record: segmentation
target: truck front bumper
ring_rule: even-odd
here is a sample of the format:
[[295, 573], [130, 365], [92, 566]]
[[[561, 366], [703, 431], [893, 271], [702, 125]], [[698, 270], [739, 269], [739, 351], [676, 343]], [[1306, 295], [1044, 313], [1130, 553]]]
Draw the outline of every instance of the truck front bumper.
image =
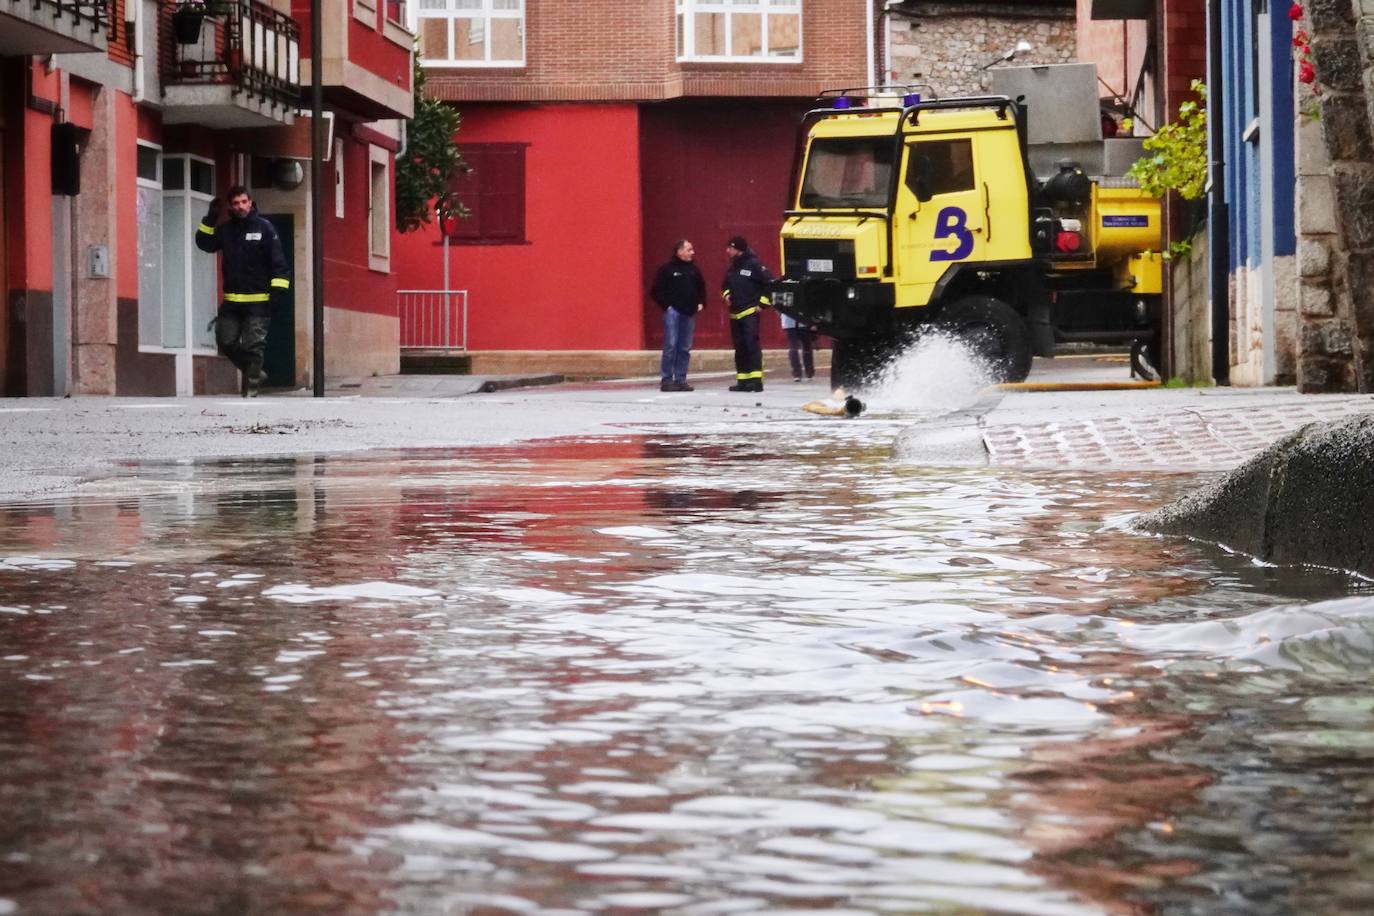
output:
[[843, 339], [891, 332], [894, 326], [895, 287], [877, 280], [847, 281], [830, 278], [805, 277], [798, 279], [784, 277], [773, 284], [770, 301], [777, 310], [832, 337]]

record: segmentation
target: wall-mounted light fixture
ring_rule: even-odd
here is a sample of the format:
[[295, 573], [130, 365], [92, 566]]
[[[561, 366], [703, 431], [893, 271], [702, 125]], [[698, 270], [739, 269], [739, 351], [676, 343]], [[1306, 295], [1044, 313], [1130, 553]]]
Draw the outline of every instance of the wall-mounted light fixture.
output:
[[1028, 53], [1034, 49], [1031, 43], [1024, 39], [1017, 42], [1014, 48], [1008, 51], [1003, 55], [980, 68], [980, 70], [985, 70], [1002, 63], [1007, 63], [1015, 59], [1018, 55]]

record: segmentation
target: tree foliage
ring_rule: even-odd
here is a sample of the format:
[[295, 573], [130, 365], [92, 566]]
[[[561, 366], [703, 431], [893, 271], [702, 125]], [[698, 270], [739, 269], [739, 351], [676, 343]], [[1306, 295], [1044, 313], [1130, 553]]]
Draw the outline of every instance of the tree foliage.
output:
[[1136, 162], [1128, 172], [1150, 194], [1162, 197], [1170, 190], [1176, 190], [1184, 199], [1193, 200], [1202, 196], [1207, 176], [1207, 131], [1205, 103], [1206, 85], [1195, 79], [1191, 86], [1198, 99], [1180, 103], [1177, 120], [1161, 127], [1142, 143], [1148, 155]]
[[429, 222], [436, 208], [434, 202], [444, 211], [439, 217], [466, 217], [469, 213], [456, 196], [448, 192], [451, 179], [470, 170], [458, 152], [454, 138], [461, 125], [460, 115], [453, 107], [440, 100], [426, 98], [423, 89], [425, 77], [417, 52], [413, 57], [414, 115], [407, 123], [406, 151], [397, 157], [395, 173], [396, 225], [401, 233], [412, 231]]

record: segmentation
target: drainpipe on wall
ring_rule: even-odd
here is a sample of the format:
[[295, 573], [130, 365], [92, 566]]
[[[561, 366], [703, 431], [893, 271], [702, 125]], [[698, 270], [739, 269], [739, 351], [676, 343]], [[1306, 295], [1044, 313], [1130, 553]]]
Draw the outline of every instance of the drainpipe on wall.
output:
[[324, 283], [322, 176], [324, 149], [322, 77], [322, 0], [311, 0], [310, 7], [312, 60], [311, 65], [311, 132], [310, 213], [312, 308], [312, 369], [313, 397], [322, 398], [325, 393], [325, 328]]
[[1212, 377], [1217, 385], [1229, 385], [1229, 248], [1229, 217], [1225, 196], [1223, 81], [1224, 70], [1222, 56], [1221, 25], [1221, 0], [1208, 0], [1208, 89], [1207, 112], [1210, 167], [1209, 186], [1209, 280], [1211, 307], [1212, 357]]
[[875, 39], [874, 32], [875, 28], [874, 9], [875, 0], [863, 0], [865, 7], [866, 37], [866, 80], [871, 85], [877, 85], [877, 80], [875, 54]]
[[892, 63], [891, 56], [891, 7], [894, 2], [899, 2], [899, 0], [887, 0], [882, 11], [880, 22], [883, 33], [883, 47], [882, 74], [877, 84], [885, 87], [891, 84]]
[[143, 26], [144, 19], [143, 0], [130, 0], [126, 8], [126, 25], [132, 40], [131, 50], [134, 57], [132, 79], [132, 103], [137, 104], [145, 102], [145, 66]]

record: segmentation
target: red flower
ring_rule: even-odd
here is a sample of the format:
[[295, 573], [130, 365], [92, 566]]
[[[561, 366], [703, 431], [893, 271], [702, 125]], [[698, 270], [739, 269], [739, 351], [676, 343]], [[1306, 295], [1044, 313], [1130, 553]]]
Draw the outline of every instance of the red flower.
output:
[[1290, 20], [1294, 21], [1298, 21], [1302, 19], [1304, 14], [1304, 9], [1300, 3], [1294, 2], [1290, 8], [1289, 13]]
[[1302, 48], [1309, 43], [1309, 37], [1305, 30], [1299, 29], [1294, 36], [1293, 41], [1294, 47]]
[[1314, 82], [1315, 78], [1315, 70], [1311, 62], [1305, 60], [1300, 63], [1298, 77], [1299, 81], [1305, 84], [1310, 84]]

